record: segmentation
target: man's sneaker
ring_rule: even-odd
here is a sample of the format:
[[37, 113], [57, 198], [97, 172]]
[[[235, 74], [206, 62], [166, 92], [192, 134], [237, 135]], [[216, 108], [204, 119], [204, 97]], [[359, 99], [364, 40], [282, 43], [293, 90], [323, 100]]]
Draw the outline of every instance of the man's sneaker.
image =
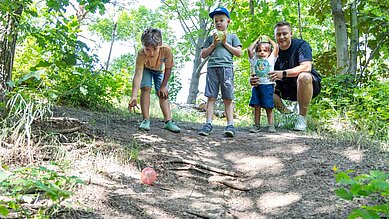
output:
[[298, 115], [295, 123], [294, 130], [297, 131], [305, 131], [307, 126], [306, 123], [306, 118], [304, 116]]
[[181, 129], [171, 120], [168, 121], [168, 122], [164, 124], [164, 129], [166, 129], [172, 132], [177, 133], [181, 131]]
[[211, 132], [212, 134], [213, 129], [212, 125], [209, 123], [205, 124], [198, 132], [198, 134], [204, 136], [208, 136]]
[[261, 131], [261, 129], [260, 124], [254, 124], [253, 127], [248, 131], [251, 133], [257, 133]]
[[269, 125], [268, 128], [267, 132], [268, 131], [270, 133], [275, 133], [276, 132], [275, 127], [274, 125]]
[[139, 129], [147, 131], [151, 130], [150, 129], [150, 120], [146, 119], [144, 119], [141, 124], [140, 123]]
[[224, 134], [228, 137], [234, 137], [235, 135], [235, 129], [233, 125], [227, 125], [224, 131]]

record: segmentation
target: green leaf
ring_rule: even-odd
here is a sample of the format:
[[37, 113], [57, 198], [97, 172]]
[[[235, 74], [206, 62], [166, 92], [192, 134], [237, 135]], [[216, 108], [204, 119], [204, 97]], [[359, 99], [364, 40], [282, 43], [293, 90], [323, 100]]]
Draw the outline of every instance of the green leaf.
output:
[[362, 209], [354, 209], [350, 215], [349, 215], [348, 219], [356, 219], [360, 218], [365, 219], [380, 219], [380, 216], [373, 212], [366, 211]]
[[347, 200], [352, 200], [354, 197], [352, 193], [343, 188], [339, 188], [341, 189], [336, 189], [335, 192], [336, 195], [341, 198]]
[[8, 216], [9, 212], [8, 208], [4, 207], [6, 206], [0, 205], [0, 214], [5, 217]]
[[336, 182], [342, 184], [347, 185], [351, 185], [356, 183], [356, 181], [350, 178], [348, 174], [344, 172], [340, 172], [336, 174], [335, 173], [336, 178]]

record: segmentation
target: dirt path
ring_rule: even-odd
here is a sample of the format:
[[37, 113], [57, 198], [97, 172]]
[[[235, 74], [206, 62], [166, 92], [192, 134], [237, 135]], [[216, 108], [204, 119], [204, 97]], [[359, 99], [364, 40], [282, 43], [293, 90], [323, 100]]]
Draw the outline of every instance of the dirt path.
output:
[[[360, 173], [373, 169], [388, 170], [387, 154], [360, 149], [351, 143], [338, 141], [321, 137], [315, 137], [280, 129], [274, 134], [262, 133], [250, 134], [247, 127], [238, 127], [236, 138], [227, 138], [223, 136], [223, 127], [216, 127], [213, 134], [207, 137], [198, 136], [197, 131], [201, 124], [179, 122], [182, 132], [177, 135], [161, 128], [163, 122], [152, 119], [151, 132], [144, 132], [137, 129], [140, 117], [127, 118], [116, 115], [66, 109], [59, 109], [54, 112], [56, 117], [76, 118], [82, 126], [82, 130], [67, 135], [69, 142], [75, 142], [78, 137], [87, 135], [94, 139], [88, 144], [81, 144], [72, 151], [75, 162], [75, 173], [89, 183], [81, 187], [75, 198], [80, 204], [82, 210], [71, 211], [68, 216], [80, 218], [229, 218], [345, 218], [353, 206], [337, 198], [334, 194], [335, 182], [332, 169], [335, 164], [340, 170], [353, 169]], [[134, 145], [134, 138], [141, 149], [139, 155], [140, 162], [138, 166], [133, 163], [121, 166], [109, 158], [114, 156], [118, 159]], [[153, 166], [158, 174], [158, 179], [153, 186], [147, 186], [140, 183], [140, 167]], [[96, 151], [94, 156], [87, 156], [91, 150]], [[74, 122], [67, 122], [68, 126], [77, 126]]]

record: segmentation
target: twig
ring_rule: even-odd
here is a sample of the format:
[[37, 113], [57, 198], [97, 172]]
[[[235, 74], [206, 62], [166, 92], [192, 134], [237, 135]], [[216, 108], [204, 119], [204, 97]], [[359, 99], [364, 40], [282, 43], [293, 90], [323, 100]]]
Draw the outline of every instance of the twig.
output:
[[205, 219], [209, 219], [213, 217], [208, 214], [206, 215], [202, 213], [195, 212], [190, 210], [186, 210], [186, 212], [192, 215], [194, 215], [201, 218]]
[[61, 130], [56, 131], [61, 134], [67, 134], [79, 131], [81, 128], [81, 126], [77, 126], [77, 127], [70, 128]]
[[197, 167], [200, 168], [210, 171], [218, 173], [224, 175], [236, 177], [242, 176], [242, 174], [240, 174], [233, 172], [225, 170], [199, 163], [193, 160], [181, 159], [177, 160], [166, 161], [163, 163], [180, 163], [192, 165]]
[[221, 184], [222, 184], [233, 189], [243, 191], [250, 191], [251, 189], [249, 188], [237, 185], [235, 185], [232, 183], [225, 181], [213, 181]]

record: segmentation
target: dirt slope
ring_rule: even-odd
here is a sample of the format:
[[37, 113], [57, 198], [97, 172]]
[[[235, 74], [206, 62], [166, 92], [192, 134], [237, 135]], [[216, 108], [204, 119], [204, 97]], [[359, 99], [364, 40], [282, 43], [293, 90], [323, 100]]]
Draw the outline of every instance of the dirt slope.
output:
[[[151, 131], [147, 132], [137, 130], [140, 116], [128, 118], [117, 115], [60, 108], [55, 110], [54, 117], [65, 119], [62, 129], [82, 126], [79, 130], [65, 135], [68, 145], [72, 145], [71, 155], [74, 162], [75, 174], [88, 182], [81, 187], [73, 199], [78, 201], [79, 205], [60, 217], [67, 218], [235, 218], [346, 218], [353, 205], [338, 199], [334, 194], [335, 182], [332, 169], [335, 164], [340, 170], [353, 169], [360, 173], [373, 169], [388, 170], [387, 154], [357, 148], [354, 144], [321, 137], [308, 136], [302, 133], [279, 129], [275, 134], [263, 133], [250, 134], [247, 127], [238, 127], [236, 138], [226, 138], [223, 134], [223, 127], [216, 127], [213, 134], [207, 137], [198, 136], [197, 131], [201, 124], [178, 122], [183, 131], [177, 135], [161, 128], [163, 124], [158, 120], [152, 120]], [[147, 186], [140, 183], [140, 169], [146, 166], [153, 166], [158, 174], [158, 179], [153, 186]], [[121, 160], [131, 147], [140, 146], [139, 162], [119, 165], [111, 157]], [[77, 142], [83, 136], [88, 136], [91, 140], [88, 144]]]

